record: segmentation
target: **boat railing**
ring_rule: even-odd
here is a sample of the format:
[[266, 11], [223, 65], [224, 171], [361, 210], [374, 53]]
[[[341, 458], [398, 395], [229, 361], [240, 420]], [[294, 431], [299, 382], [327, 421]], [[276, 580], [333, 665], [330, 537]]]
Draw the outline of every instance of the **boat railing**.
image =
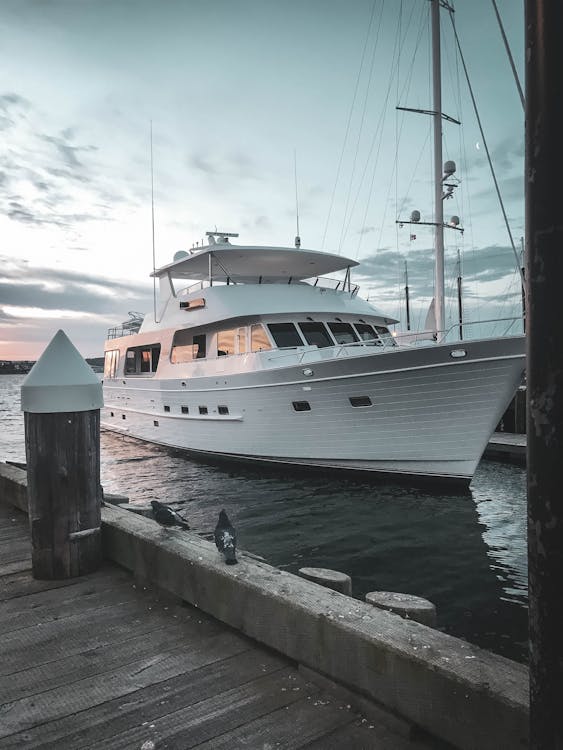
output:
[[[345, 280], [327, 277], [317, 277], [305, 280], [289, 277], [287, 281], [281, 281], [277, 283], [281, 284], [286, 283], [290, 285], [301, 284], [305, 283], [311, 286], [332, 291], [349, 293], [353, 297], [359, 292], [360, 286], [355, 284], [350, 284]], [[176, 296], [186, 296], [202, 290], [211, 286], [209, 279], [203, 279], [181, 289], [176, 292]], [[233, 277], [228, 279], [214, 282], [216, 286], [235, 285], [242, 283], [255, 283], [262, 284], [262, 277], [259, 277], [252, 282], [242, 282]]]
[[[519, 316], [486, 319], [473, 321], [463, 321], [461, 325], [456, 323], [443, 330], [435, 331], [429, 330], [417, 332], [412, 331], [393, 334], [396, 342], [402, 346], [417, 346], [435, 343], [457, 343], [464, 340], [478, 339], [484, 339], [499, 335], [502, 337], [512, 335], [521, 335], [523, 328], [523, 318]], [[477, 327], [497, 327], [502, 324], [502, 332], [498, 333], [485, 335]]]
[[386, 337], [361, 340], [360, 341], [334, 345], [320, 348], [316, 345], [310, 345], [306, 347], [281, 347], [270, 352], [268, 358], [269, 361], [275, 361], [292, 358], [294, 359], [296, 364], [301, 364], [313, 361], [318, 361], [328, 356], [332, 359], [340, 357], [353, 356], [362, 352], [365, 347], [376, 347], [381, 352], [395, 348], [395, 342], [394, 337], [389, 341], [384, 340]]
[[107, 338], [109, 340], [138, 333], [142, 324], [144, 315], [141, 313], [129, 312], [130, 318], [129, 320], [124, 322], [117, 326], [108, 329]]

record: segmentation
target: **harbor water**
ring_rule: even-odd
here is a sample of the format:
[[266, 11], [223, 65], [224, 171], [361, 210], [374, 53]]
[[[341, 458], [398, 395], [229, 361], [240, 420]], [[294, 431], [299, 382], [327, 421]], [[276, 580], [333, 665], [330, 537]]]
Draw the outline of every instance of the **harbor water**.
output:
[[[265, 558], [271, 564], [295, 572], [302, 566], [326, 567], [344, 571], [352, 577], [354, 595], [362, 599], [367, 591], [382, 590], [403, 592], [422, 596], [437, 604], [439, 629], [508, 657], [525, 662], [527, 651], [526, 489], [525, 468], [482, 460], [469, 491], [462, 495], [379, 482], [278, 471], [207, 465], [193, 460], [178, 452], [102, 431], [102, 481], [105, 491], [126, 494], [132, 502], [181, 502], [193, 530], [206, 533], [214, 528], [219, 510], [225, 507], [237, 528], [240, 546]], [[0, 433], [0, 460], [25, 461], [23, 416], [20, 410], [21, 375], [4, 375], [0, 377], [0, 412], [3, 418]]]

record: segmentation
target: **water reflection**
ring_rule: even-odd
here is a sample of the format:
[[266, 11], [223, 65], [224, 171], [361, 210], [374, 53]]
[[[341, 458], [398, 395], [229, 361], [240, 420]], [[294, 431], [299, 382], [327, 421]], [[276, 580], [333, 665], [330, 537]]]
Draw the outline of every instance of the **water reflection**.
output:
[[337, 568], [352, 575], [355, 596], [361, 597], [370, 590], [396, 590], [423, 596], [434, 602], [439, 610], [439, 628], [521, 661], [526, 655], [525, 524], [525, 482], [522, 469], [483, 461], [468, 494], [459, 496], [400, 486], [274, 472], [212, 466], [195, 462], [176, 452], [105, 433], [102, 438], [102, 470], [105, 489], [128, 494], [135, 501], [161, 500], [183, 503], [193, 529], [207, 532], [211, 529], [222, 506], [236, 522], [242, 546], [265, 557], [270, 563], [294, 572], [306, 565]]

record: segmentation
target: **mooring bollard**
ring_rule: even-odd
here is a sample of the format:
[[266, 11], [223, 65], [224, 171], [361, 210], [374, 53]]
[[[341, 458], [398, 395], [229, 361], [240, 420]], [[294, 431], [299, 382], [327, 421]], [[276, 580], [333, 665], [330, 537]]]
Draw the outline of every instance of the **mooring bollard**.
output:
[[28, 487], [28, 506], [32, 545], [32, 569], [34, 577], [40, 579], [58, 579], [74, 577], [94, 571], [101, 563], [100, 409], [103, 404], [102, 384], [63, 331], [59, 330], [23, 382], [21, 389], [21, 407], [24, 412]]
[[331, 589], [350, 596], [352, 595], [352, 582], [350, 576], [341, 572], [323, 568], [305, 567], [298, 570], [299, 575], [311, 581]]
[[379, 592], [370, 592], [365, 595], [365, 601], [370, 604], [378, 608], [393, 612], [406, 619], [410, 619], [432, 627], [436, 626], [436, 608], [434, 604], [428, 600], [417, 596], [402, 593], [378, 591]]

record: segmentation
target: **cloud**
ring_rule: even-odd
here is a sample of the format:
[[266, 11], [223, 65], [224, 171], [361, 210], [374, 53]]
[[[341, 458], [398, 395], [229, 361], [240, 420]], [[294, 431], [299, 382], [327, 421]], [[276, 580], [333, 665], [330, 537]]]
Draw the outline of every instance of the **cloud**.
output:
[[212, 154], [205, 154], [200, 151], [187, 156], [188, 166], [199, 171], [212, 178], [219, 177], [235, 177], [238, 179], [257, 179], [260, 175], [255, 163], [250, 156], [240, 151], [235, 151], [222, 155]]
[[[101, 316], [124, 316], [126, 308], [139, 307], [146, 309], [150, 302], [150, 285], [120, 281], [113, 281], [98, 275], [51, 268], [32, 267], [15, 258], [0, 256], [0, 298], [2, 302], [0, 310], [7, 306], [11, 308], [11, 318], [15, 315], [13, 308], [38, 308], [48, 311], [58, 310], [73, 311], [78, 314], [90, 313]], [[29, 317], [22, 313], [22, 317]]]

